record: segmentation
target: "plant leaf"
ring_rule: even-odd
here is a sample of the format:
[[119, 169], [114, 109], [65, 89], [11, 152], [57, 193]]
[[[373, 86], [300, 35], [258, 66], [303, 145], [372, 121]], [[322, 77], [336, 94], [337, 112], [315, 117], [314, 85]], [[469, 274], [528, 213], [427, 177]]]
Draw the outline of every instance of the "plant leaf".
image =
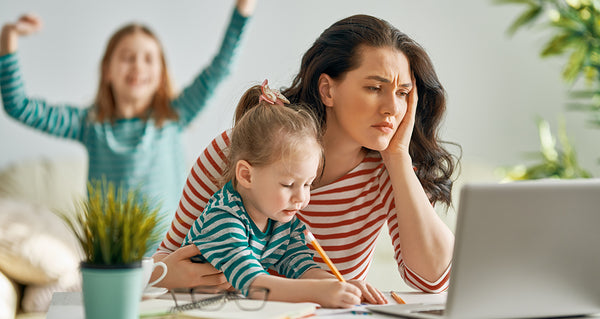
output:
[[555, 36], [543, 47], [541, 54], [542, 57], [546, 57], [554, 55], [559, 55], [563, 53], [571, 44], [573, 40], [572, 35], [567, 33], [563, 33]]
[[584, 62], [587, 52], [587, 46], [584, 44], [579, 44], [570, 56], [563, 72], [563, 77], [566, 82], [569, 83], [573, 83], [577, 76], [582, 70]]
[[527, 25], [533, 24], [542, 12], [542, 7], [536, 4], [532, 4], [530, 8], [521, 14], [508, 28], [507, 32], [511, 37], [515, 34], [517, 30]]

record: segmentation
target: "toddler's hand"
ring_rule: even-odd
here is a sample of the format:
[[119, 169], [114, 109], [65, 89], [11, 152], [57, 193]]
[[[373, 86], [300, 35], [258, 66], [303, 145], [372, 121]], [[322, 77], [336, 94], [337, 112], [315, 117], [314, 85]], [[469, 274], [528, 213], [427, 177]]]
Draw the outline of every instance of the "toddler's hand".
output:
[[361, 303], [361, 290], [354, 285], [336, 280], [332, 279], [327, 279], [325, 280], [319, 280], [318, 284], [315, 288], [314, 291], [316, 299], [320, 305], [326, 308], [349, 308]]
[[367, 282], [363, 280], [349, 280], [348, 282], [353, 285], [360, 289], [362, 296], [362, 301], [372, 304], [388, 304], [387, 300], [381, 292], [377, 289]]

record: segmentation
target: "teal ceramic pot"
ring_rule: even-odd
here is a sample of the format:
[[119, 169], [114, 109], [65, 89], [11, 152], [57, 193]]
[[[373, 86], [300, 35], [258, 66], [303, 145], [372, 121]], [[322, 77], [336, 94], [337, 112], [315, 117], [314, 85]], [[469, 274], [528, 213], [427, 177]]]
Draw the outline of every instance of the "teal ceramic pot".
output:
[[80, 267], [82, 275], [83, 299], [85, 314], [85, 319], [135, 319], [139, 318], [139, 305], [141, 298], [142, 270], [140, 261], [132, 264], [122, 265], [93, 265], [85, 263], [81, 263]]

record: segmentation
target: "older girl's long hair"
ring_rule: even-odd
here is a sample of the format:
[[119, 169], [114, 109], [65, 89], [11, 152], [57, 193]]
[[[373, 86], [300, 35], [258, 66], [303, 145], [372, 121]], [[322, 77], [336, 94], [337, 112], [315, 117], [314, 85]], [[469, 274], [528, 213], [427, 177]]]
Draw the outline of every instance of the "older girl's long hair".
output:
[[442, 146], [438, 136], [439, 126], [446, 109], [445, 91], [437, 77], [433, 65], [424, 49], [416, 42], [386, 21], [367, 15], [355, 15], [336, 22], [323, 32], [302, 58], [301, 67], [291, 86], [282, 92], [293, 103], [304, 103], [311, 107], [318, 119], [322, 131], [326, 130], [326, 108], [321, 100], [318, 88], [319, 76], [324, 73], [337, 80], [341, 80], [346, 73], [359, 67], [361, 62], [361, 47], [390, 47], [400, 51], [407, 57], [415, 77], [418, 90], [418, 103], [414, 128], [409, 149], [417, 175], [431, 202], [442, 202], [451, 206], [452, 175], [456, 165], [455, 158]]
[[153, 32], [148, 27], [137, 24], [128, 24], [116, 31], [110, 39], [108, 43], [100, 65], [100, 77], [99, 86], [95, 101], [96, 110], [95, 115], [95, 120], [102, 122], [108, 120], [113, 122], [116, 118], [116, 106], [114, 94], [111, 86], [106, 77], [111, 59], [116, 48], [123, 38], [134, 33], [138, 32], [148, 36], [155, 40], [159, 47], [162, 70], [160, 84], [152, 100], [150, 108], [152, 111], [150, 114], [155, 121], [156, 125], [160, 126], [167, 120], [177, 119], [177, 114], [172, 108], [170, 103], [174, 95], [171, 79], [169, 77], [163, 48], [160, 42]]

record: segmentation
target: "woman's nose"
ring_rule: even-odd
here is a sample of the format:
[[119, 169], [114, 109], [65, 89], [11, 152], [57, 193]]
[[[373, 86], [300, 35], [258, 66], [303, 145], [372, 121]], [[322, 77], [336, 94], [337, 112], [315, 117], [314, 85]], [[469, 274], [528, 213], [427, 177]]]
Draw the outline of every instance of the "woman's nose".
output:
[[402, 110], [406, 108], [406, 104], [405, 99], [403, 99], [399, 97], [395, 94], [389, 94], [384, 100], [381, 107], [381, 113], [387, 116], [394, 116], [399, 114]]

